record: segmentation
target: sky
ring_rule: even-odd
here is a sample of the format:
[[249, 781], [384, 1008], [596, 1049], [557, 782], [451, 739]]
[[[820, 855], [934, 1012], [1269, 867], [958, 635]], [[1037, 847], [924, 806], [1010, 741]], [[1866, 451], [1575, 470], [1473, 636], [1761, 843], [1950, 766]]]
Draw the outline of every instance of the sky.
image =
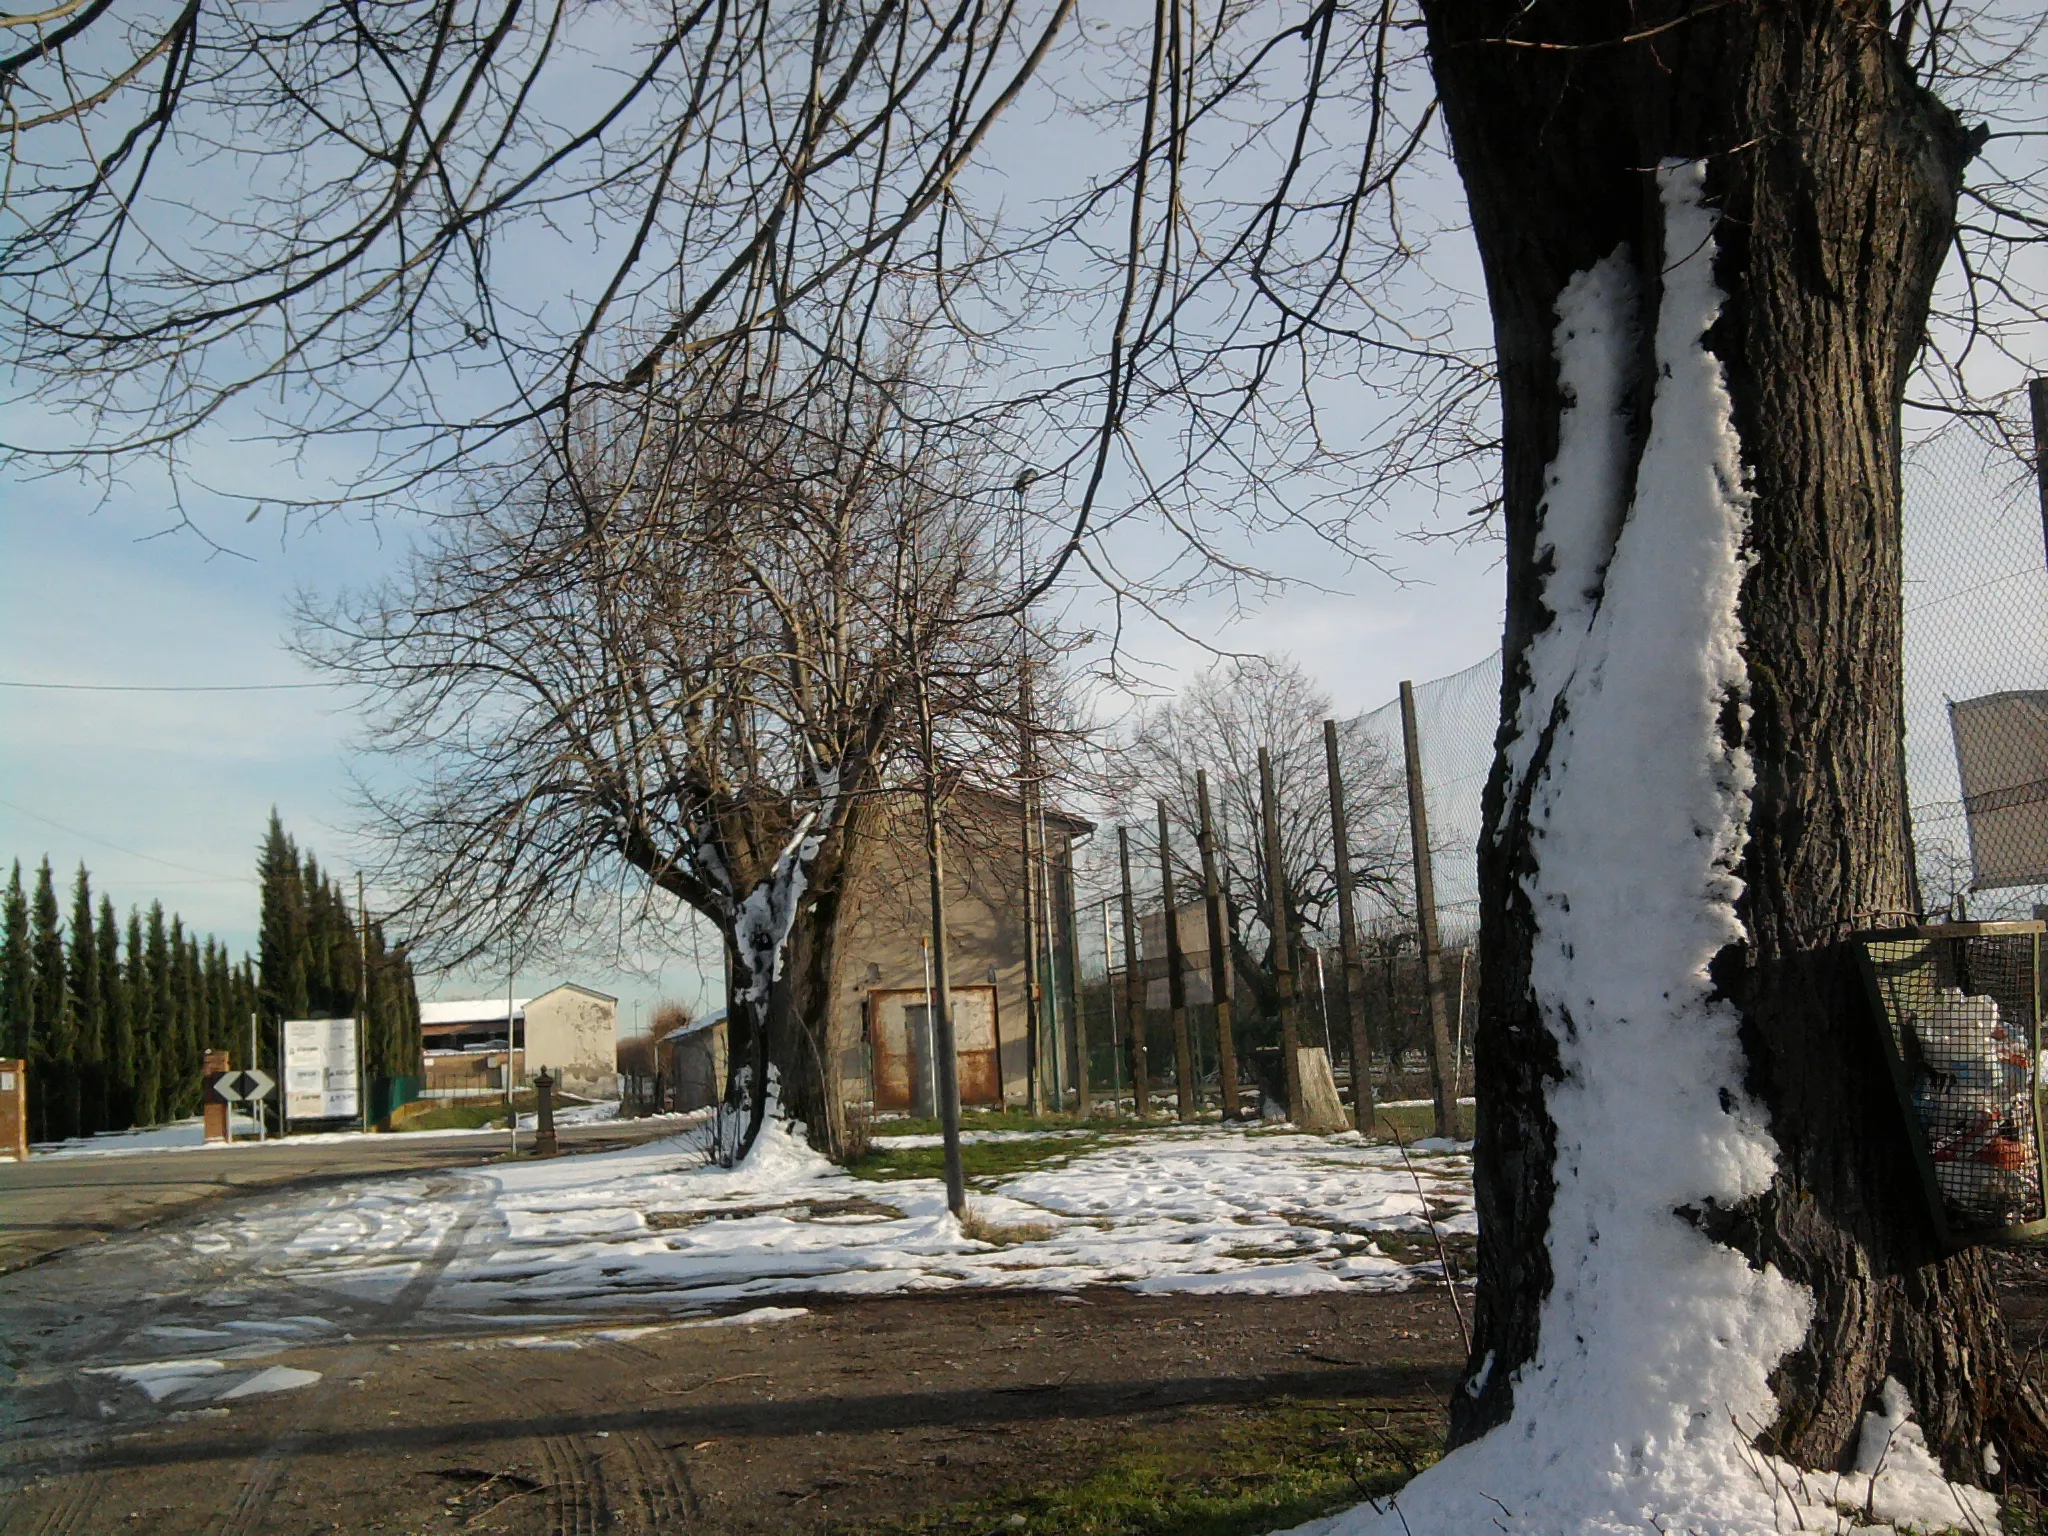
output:
[[[0, 488], [0, 777], [0, 858], [20, 858], [26, 877], [46, 853], [64, 890], [81, 861], [120, 911], [157, 899], [238, 953], [254, 950], [257, 920], [256, 853], [273, 805], [290, 833], [349, 885], [363, 855], [353, 775], [391, 771], [359, 750], [364, 722], [346, 693], [317, 683], [286, 646], [295, 594], [325, 595], [378, 579], [403, 556], [408, 525], [337, 520], [300, 528], [199, 514], [204, 535], [166, 530], [171, 519], [141, 490], [121, 492], [102, 504], [74, 485], [15, 482]], [[1333, 571], [1308, 542], [1273, 553], [1317, 572], [1318, 581], [1245, 616], [1211, 605], [1176, 616], [1197, 639], [1224, 649], [1293, 654], [1318, 678], [1342, 715], [1387, 703], [1404, 677], [1419, 681], [1468, 666], [1497, 644], [1501, 576], [1494, 544], [1414, 543], [1390, 528], [1381, 542], [1400, 581], [1369, 567]], [[646, 975], [579, 960], [515, 979], [520, 996], [569, 978], [620, 996], [622, 1030], [644, 1022], [663, 995], [702, 1008], [719, 1002], [717, 977], [703, 977], [680, 913], [673, 947], [644, 955]], [[1165, 689], [1216, 659], [1197, 642], [1141, 621], [1132, 647]], [[503, 976], [425, 977], [422, 996], [496, 995]], [[278, 686], [273, 692], [132, 692], [99, 690]]]

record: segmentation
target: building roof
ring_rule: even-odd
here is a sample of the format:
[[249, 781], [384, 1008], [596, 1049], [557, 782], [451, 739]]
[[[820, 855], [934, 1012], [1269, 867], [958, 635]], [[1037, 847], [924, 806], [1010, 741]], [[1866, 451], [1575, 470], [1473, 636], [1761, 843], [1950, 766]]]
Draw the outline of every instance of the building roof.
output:
[[619, 1000], [616, 996], [573, 982], [565, 982], [559, 984], [539, 996], [546, 997], [561, 991], [572, 991], [599, 1000], [616, 1004]]
[[[423, 1028], [458, 1026], [468, 1024], [504, 1024], [506, 1017], [507, 1002], [502, 996], [497, 998], [422, 1002], [420, 1006], [420, 1021]], [[512, 1003], [515, 1016], [522, 1016], [530, 999], [514, 999]]]

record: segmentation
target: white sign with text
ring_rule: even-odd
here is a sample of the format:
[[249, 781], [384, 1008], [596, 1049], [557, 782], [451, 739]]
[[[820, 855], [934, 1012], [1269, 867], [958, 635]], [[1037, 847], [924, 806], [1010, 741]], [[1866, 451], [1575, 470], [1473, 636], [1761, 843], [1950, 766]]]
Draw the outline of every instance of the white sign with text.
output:
[[360, 1114], [356, 1046], [356, 1020], [352, 1019], [286, 1020], [283, 1027], [286, 1113], [290, 1120], [353, 1118]]

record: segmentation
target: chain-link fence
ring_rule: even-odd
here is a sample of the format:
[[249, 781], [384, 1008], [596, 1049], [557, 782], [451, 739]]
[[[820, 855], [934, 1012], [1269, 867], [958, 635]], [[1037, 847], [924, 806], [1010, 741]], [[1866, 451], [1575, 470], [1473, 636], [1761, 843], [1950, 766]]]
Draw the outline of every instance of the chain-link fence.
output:
[[[1906, 767], [1922, 904], [1936, 911], [1961, 907], [1972, 917], [2028, 916], [2048, 895], [2039, 885], [2016, 885], [1972, 893], [1971, 841], [1949, 707], [1957, 702], [2048, 688], [2048, 552], [2044, 552], [2043, 511], [2026, 449], [2030, 439], [2024, 401], [2016, 396], [1998, 416], [1958, 419], [1909, 447], [1904, 474], [1904, 604]], [[2002, 806], [1977, 798], [1979, 840], [2006, 830], [1982, 814], [2004, 809], [2007, 823], [2037, 818], [2048, 787], [2036, 784], [2040, 770], [1998, 773], [2001, 749], [2013, 746], [2012, 719], [1980, 718], [1974, 723], [1994, 782], [1970, 788], [2012, 802]], [[2002, 862], [2006, 849], [1985, 847], [1992, 863]], [[1960, 721], [1967, 741], [1973, 725], [1967, 714]]]

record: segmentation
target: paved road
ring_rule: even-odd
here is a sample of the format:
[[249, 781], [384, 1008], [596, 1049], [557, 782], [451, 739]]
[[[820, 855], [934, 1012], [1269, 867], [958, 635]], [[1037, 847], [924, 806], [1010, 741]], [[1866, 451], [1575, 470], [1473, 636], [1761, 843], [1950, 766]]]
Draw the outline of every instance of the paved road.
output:
[[[275, 1142], [99, 1155], [32, 1158], [25, 1163], [0, 1163], [0, 1274], [62, 1251], [179, 1214], [224, 1194], [477, 1165], [503, 1157], [506, 1137], [502, 1129], [493, 1134], [372, 1134], [347, 1141]], [[561, 1128], [558, 1133], [564, 1152], [584, 1152], [631, 1144], [677, 1133], [676, 1120], [665, 1118]]]

